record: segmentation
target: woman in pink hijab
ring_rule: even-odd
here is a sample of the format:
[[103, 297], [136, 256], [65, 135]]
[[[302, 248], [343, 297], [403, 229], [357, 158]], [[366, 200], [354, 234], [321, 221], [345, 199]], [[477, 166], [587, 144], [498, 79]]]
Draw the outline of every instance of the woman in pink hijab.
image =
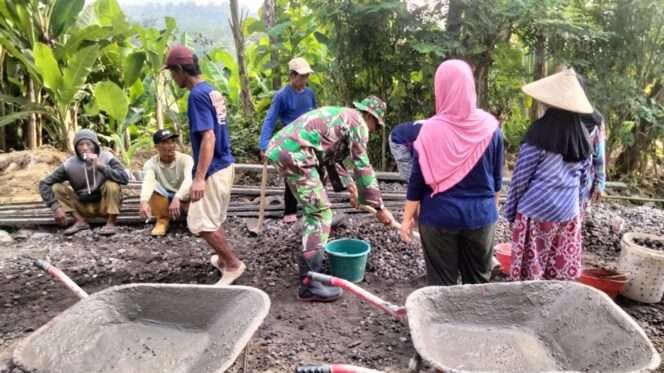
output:
[[439, 66], [435, 75], [436, 114], [424, 122], [414, 146], [415, 156], [412, 173], [408, 186], [407, 197], [401, 231], [401, 238], [407, 241], [411, 240], [413, 226], [418, 218], [427, 271], [427, 281], [429, 285], [457, 285], [459, 274], [463, 284], [487, 283], [490, 277], [493, 239], [497, 218], [497, 196], [502, 184], [503, 152], [503, 138], [496, 119], [490, 114], [478, 108], [474, 79], [470, 66], [462, 60], [448, 60]]

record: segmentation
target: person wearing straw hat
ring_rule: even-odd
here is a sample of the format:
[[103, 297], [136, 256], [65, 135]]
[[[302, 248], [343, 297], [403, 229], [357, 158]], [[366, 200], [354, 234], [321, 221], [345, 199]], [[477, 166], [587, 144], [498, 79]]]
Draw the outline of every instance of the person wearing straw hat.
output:
[[[316, 108], [317, 104], [314, 92], [306, 86], [308, 81], [309, 76], [313, 71], [307, 61], [303, 58], [297, 57], [288, 62], [289, 76], [289, 83], [276, 93], [262, 125], [260, 136], [259, 145], [262, 160], [264, 160], [264, 154], [279, 119], [285, 127], [303, 114]], [[297, 222], [297, 200], [286, 183], [284, 191], [284, 212], [283, 221], [287, 223], [292, 223]]]
[[593, 109], [573, 69], [568, 69], [521, 87], [523, 91], [545, 107], [544, 115], [530, 126], [524, 137], [512, 177], [507, 200], [504, 207], [504, 214], [512, 227], [512, 260], [510, 275], [511, 280], [531, 280], [540, 279], [573, 280], [581, 275], [582, 242], [581, 237], [581, 210], [586, 194], [587, 173], [590, 165], [592, 147], [587, 130], [581, 120], [581, 115], [593, 113]]
[[503, 153], [503, 137], [496, 118], [489, 113], [478, 108], [474, 77], [470, 66], [464, 61], [452, 59], [440, 64], [436, 71], [434, 87], [436, 114], [423, 122], [422, 127], [414, 143], [415, 152], [412, 173], [409, 180], [400, 237], [407, 242], [411, 240], [413, 227], [419, 210], [419, 226], [426, 267], [427, 284], [437, 286], [457, 285], [459, 276], [464, 284], [489, 283], [492, 266], [493, 240], [496, 223], [498, 219], [497, 198], [502, 185]]
[[[337, 107], [323, 107], [306, 113], [281, 130], [272, 138], [265, 153], [268, 160], [274, 164], [303, 207], [303, 252], [298, 258], [299, 274], [301, 283], [297, 295], [301, 301], [334, 301], [341, 296], [341, 288], [328, 286], [316, 281], [306, 281], [307, 271], [321, 272], [323, 268], [324, 247], [328, 241], [332, 220], [332, 209], [325, 190], [323, 171], [327, 171], [327, 176], [336, 191], [346, 190], [350, 193], [351, 203], [356, 209], [361, 205], [368, 205], [377, 211], [376, 218], [386, 225], [394, 221], [390, 211], [384, 207], [376, 176], [368, 158], [367, 147], [370, 132], [375, 131], [384, 124], [383, 120], [386, 104], [374, 95], [354, 103], [355, 108]], [[346, 158], [350, 158], [353, 168], [352, 178], [342, 163]]]

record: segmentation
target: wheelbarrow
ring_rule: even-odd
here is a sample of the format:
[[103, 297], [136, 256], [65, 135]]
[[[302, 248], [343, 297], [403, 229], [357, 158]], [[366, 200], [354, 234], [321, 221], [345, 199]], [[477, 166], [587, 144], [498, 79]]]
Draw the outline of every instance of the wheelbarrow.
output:
[[79, 296], [81, 300], [51, 320], [19, 343], [13, 354], [13, 363], [23, 370], [37, 373], [114, 372], [132, 373], [161, 372], [210, 372], [223, 372], [232, 365], [268, 314], [270, 303], [269, 297], [262, 291], [251, 287], [237, 286], [223, 287], [204, 285], [166, 284], [133, 284], [114, 286], [89, 296], [58, 269], [43, 261], [38, 260], [35, 264], [63, 282]]
[[[386, 301], [348, 281], [322, 274], [310, 272], [307, 277], [325, 284], [340, 287], [409, 325], [411, 338], [418, 355], [438, 372], [570, 372], [574, 371], [595, 372], [636, 372], [656, 369], [660, 363], [660, 356], [638, 324], [605, 294], [593, 288], [575, 282], [553, 281], [535, 281], [420, 288], [409, 295], [405, 306], [398, 306]], [[420, 365], [415, 358], [410, 365], [411, 371], [419, 371]], [[314, 371], [315, 367], [307, 366], [303, 371]], [[343, 373], [356, 373], [353, 369]]]

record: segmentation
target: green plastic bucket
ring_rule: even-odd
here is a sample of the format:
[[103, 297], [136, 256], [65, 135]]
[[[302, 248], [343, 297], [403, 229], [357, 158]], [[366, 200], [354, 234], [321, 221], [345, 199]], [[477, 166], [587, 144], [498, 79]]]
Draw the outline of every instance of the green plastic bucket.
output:
[[330, 271], [331, 275], [356, 283], [362, 281], [364, 277], [368, 256], [371, 248], [368, 242], [356, 239], [339, 239], [330, 242], [325, 246], [325, 250], [328, 254]]

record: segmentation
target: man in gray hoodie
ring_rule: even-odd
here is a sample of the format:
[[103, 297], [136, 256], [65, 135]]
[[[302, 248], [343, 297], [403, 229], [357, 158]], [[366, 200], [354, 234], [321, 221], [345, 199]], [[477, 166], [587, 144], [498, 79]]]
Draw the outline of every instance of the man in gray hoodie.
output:
[[[67, 221], [66, 214], [72, 213], [75, 220], [74, 224], [64, 231], [65, 235], [71, 235], [91, 228], [85, 218], [102, 217], [107, 219], [106, 225], [100, 229], [99, 234], [104, 235], [113, 235], [115, 231], [115, 222], [120, 212], [121, 200], [120, 186], [128, 183], [129, 177], [122, 163], [109, 152], [101, 149], [96, 133], [88, 129], [82, 129], [76, 133], [74, 140], [75, 155], [69, 158], [52, 173], [39, 182], [39, 191], [44, 202], [52, 209], [56, 222], [65, 227]], [[63, 183], [69, 181], [69, 186]]]

